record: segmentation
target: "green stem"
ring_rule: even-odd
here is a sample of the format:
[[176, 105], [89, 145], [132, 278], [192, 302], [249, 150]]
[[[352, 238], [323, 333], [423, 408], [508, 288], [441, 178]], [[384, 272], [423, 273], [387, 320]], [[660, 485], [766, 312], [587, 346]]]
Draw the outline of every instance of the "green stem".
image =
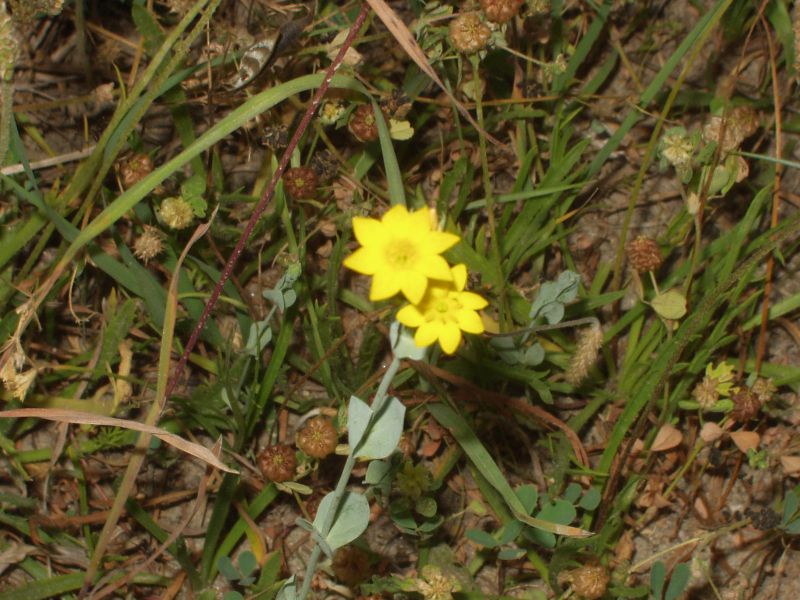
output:
[[[326, 537], [332, 527], [346, 488], [356, 462], [355, 461], [359, 444], [351, 448], [333, 493], [332, 507], [320, 524], [319, 533], [322, 538]], [[366, 440], [375, 421], [380, 414], [387, 401], [387, 394], [389, 386], [400, 368], [400, 359], [395, 356], [387, 368], [376, 393], [372, 405], [372, 415], [363, 433], [362, 440]], [[321, 547], [316, 543], [309, 558], [303, 585], [298, 596], [298, 600], [304, 600], [309, 592], [312, 580], [322, 553]]]

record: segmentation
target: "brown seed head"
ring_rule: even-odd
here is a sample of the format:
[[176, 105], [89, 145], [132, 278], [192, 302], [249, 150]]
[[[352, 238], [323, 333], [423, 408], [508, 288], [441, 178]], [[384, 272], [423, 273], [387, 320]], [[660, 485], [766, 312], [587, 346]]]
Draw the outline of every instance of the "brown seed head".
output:
[[571, 576], [572, 590], [581, 598], [585, 600], [598, 600], [605, 594], [609, 581], [609, 576], [605, 569], [598, 565], [587, 565], [572, 571]]
[[294, 167], [286, 170], [283, 176], [283, 180], [286, 191], [291, 198], [298, 199], [304, 199], [313, 198], [316, 194], [318, 181], [316, 174], [311, 167]]
[[662, 263], [662, 259], [659, 247], [656, 241], [646, 236], [640, 235], [627, 244], [626, 248], [629, 261], [635, 270], [640, 273], [657, 270]]
[[757, 394], [750, 389], [745, 387], [735, 394], [732, 399], [734, 406], [730, 416], [739, 423], [744, 423], [758, 416], [761, 406], [761, 402]]
[[480, 4], [488, 20], [495, 23], [505, 23], [511, 20], [518, 12], [524, 0], [480, 0]]
[[449, 33], [451, 41], [456, 50], [463, 53], [468, 54], [476, 52], [485, 48], [491, 37], [491, 31], [487, 25], [481, 21], [480, 17], [475, 13], [461, 13], [450, 22]]
[[288, 481], [294, 477], [297, 461], [294, 449], [287, 445], [280, 444], [276, 445], [268, 446], [257, 456], [258, 465], [262, 473], [265, 478], [278, 483]]
[[318, 416], [311, 419], [297, 435], [296, 442], [297, 447], [308, 455], [315, 458], [322, 459], [334, 452], [338, 439], [338, 435], [331, 419], [323, 416]]
[[153, 164], [151, 159], [148, 154], [139, 153], [132, 156], [122, 163], [119, 170], [122, 184], [125, 189], [129, 188], [145, 177], [147, 175], [153, 171]]
[[351, 133], [361, 142], [370, 142], [378, 139], [378, 129], [373, 108], [371, 104], [360, 104], [353, 112], [348, 123], [348, 127]]

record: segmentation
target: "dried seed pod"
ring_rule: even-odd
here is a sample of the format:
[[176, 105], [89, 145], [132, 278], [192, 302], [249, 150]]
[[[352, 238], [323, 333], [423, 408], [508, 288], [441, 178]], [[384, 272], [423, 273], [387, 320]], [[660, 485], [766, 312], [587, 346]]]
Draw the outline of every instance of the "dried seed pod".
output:
[[646, 236], [640, 235], [627, 244], [626, 249], [629, 261], [635, 270], [640, 273], [657, 270], [662, 263], [662, 259], [659, 246], [655, 240]]
[[605, 569], [598, 565], [587, 565], [571, 571], [571, 582], [573, 591], [581, 598], [585, 600], [598, 600], [605, 594], [609, 581], [609, 576]]
[[483, 49], [487, 46], [491, 37], [491, 31], [487, 25], [481, 21], [480, 17], [475, 13], [462, 13], [452, 20], [450, 24], [449, 31], [450, 38], [454, 48], [460, 52], [467, 54], [473, 53]]
[[331, 419], [323, 416], [317, 416], [310, 420], [297, 435], [296, 442], [297, 447], [310, 456], [315, 458], [322, 459], [334, 452], [338, 439], [338, 435]]
[[265, 478], [278, 483], [288, 481], [294, 477], [297, 461], [294, 449], [288, 445], [278, 444], [268, 446], [258, 455], [257, 460], [259, 468]]
[[148, 225], [144, 225], [144, 232], [134, 241], [134, 255], [146, 264], [163, 250], [163, 240], [164, 234], [158, 228]]
[[334, 555], [332, 562], [332, 569], [337, 579], [343, 583], [352, 587], [367, 579], [370, 569], [369, 558], [366, 552], [354, 546], [346, 546], [337, 550]]
[[128, 189], [142, 179], [147, 175], [152, 172], [154, 166], [149, 155], [141, 153], [130, 156], [120, 165], [119, 170], [121, 181], [124, 188]]
[[287, 169], [283, 176], [283, 180], [286, 191], [291, 198], [298, 199], [303, 199], [312, 198], [316, 195], [317, 187], [317, 175], [311, 167], [295, 167]]
[[510, 21], [518, 12], [524, 0], [480, 0], [480, 4], [488, 21], [500, 24]]
[[761, 406], [761, 402], [757, 394], [749, 388], [742, 388], [742, 390], [735, 394], [732, 398], [734, 406], [731, 412], [731, 417], [740, 423], [744, 423], [758, 416]]
[[350, 131], [359, 141], [366, 142], [375, 141], [378, 137], [378, 130], [373, 107], [371, 104], [360, 104], [354, 111], [349, 120], [348, 127]]

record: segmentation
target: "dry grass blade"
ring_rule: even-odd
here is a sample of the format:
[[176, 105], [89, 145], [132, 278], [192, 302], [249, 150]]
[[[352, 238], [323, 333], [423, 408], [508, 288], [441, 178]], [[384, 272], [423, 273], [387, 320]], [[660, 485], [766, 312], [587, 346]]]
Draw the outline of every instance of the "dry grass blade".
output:
[[499, 146], [505, 145], [481, 128], [463, 104], [457, 100], [444, 84], [432, 67], [425, 54], [407, 27], [392, 8], [388, 6], [384, 0], [366, 0], [371, 7], [403, 49], [425, 74], [429, 76], [443, 91], [464, 117], [473, 127], [493, 143]]
[[0, 412], [0, 418], [39, 418], [64, 423], [83, 424], [118, 427], [150, 434], [175, 448], [225, 472], [237, 473], [218, 459], [208, 448], [184, 439], [163, 429], [127, 419], [122, 419], [102, 416], [91, 413], [65, 409], [37, 408], [30, 408], [26, 409], [17, 409]]

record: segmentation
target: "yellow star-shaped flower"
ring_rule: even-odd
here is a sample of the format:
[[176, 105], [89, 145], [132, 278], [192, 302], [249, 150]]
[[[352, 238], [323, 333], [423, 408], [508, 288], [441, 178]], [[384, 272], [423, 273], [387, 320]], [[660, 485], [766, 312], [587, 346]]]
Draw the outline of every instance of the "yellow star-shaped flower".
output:
[[419, 303], [406, 305], [397, 313], [397, 321], [410, 328], [417, 328], [414, 338], [416, 344], [421, 347], [426, 347], [438, 341], [444, 352], [452, 355], [461, 343], [462, 331], [474, 334], [484, 333], [484, 324], [477, 311], [486, 307], [488, 302], [478, 294], [464, 291], [467, 277], [466, 265], [460, 264], [451, 268], [452, 282], [432, 282]]
[[373, 277], [369, 296], [372, 301], [387, 299], [400, 292], [413, 304], [421, 301], [429, 284], [428, 279], [446, 281], [453, 279], [449, 266], [441, 254], [458, 242], [459, 236], [449, 233], [437, 231], [432, 227], [429, 210], [425, 208], [410, 212], [402, 205], [396, 205], [386, 212], [381, 220], [359, 217], [353, 217], [353, 230], [356, 238], [362, 247], [346, 258], [343, 263], [347, 268]]

